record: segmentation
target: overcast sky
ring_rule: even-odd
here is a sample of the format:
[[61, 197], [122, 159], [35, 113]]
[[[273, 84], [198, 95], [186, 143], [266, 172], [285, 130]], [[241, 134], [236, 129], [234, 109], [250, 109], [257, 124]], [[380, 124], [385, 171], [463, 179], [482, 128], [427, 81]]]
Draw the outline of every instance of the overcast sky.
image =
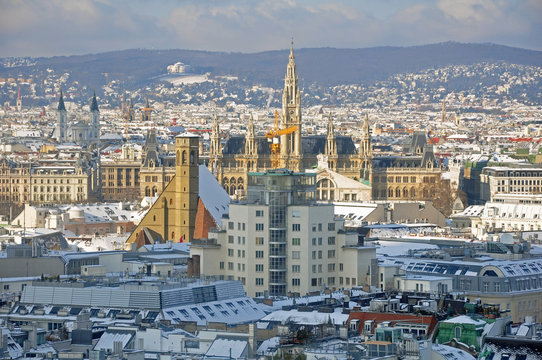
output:
[[296, 48], [320, 47], [358, 48], [389, 45], [400, 46], [417, 45], [447, 41], [472, 42], [489, 42], [538, 50], [542, 50], [542, 0], [295, 0], [29, 0], [0, 0], [0, 57], [15, 56], [49, 56], [93, 53], [133, 48], [164, 49], [176, 48], [244, 52], [253, 52], [287, 48], [292, 37]]

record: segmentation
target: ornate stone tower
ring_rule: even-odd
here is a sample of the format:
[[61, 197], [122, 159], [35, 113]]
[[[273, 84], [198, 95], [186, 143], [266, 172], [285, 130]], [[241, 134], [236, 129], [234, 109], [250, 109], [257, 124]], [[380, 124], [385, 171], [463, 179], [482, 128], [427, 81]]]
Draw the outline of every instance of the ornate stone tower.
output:
[[56, 139], [59, 143], [65, 141], [66, 139], [66, 123], [67, 117], [65, 105], [64, 103], [62, 90], [61, 90], [58, 104], [57, 113]]
[[255, 136], [253, 115], [251, 113], [250, 116], [245, 139], [245, 149], [246, 165], [247, 171], [257, 171], [258, 156], [258, 152], [257, 147]]
[[176, 136], [176, 152], [175, 197], [176, 211], [175, 222], [178, 226], [178, 235], [182, 241], [190, 241], [193, 239], [197, 209], [199, 192], [199, 136], [187, 133]]
[[372, 151], [371, 134], [369, 124], [368, 114], [366, 114], [362, 127], [362, 133], [359, 150], [360, 158], [360, 169], [361, 173], [360, 175], [360, 179], [369, 180], [371, 179], [372, 167], [372, 159], [373, 155]]
[[209, 169], [218, 180], [221, 181], [222, 157], [222, 148], [220, 138], [220, 130], [219, 125], [218, 118], [215, 114], [212, 129], [210, 145], [209, 154]]
[[337, 147], [334, 130], [334, 126], [332, 117], [330, 112], [329, 116], [327, 132], [326, 150], [326, 154], [328, 158], [328, 167], [331, 169], [336, 169], [337, 165], [338, 154], [337, 151]]
[[89, 140], [92, 143], [99, 143], [100, 137], [100, 119], [99, 121], [100, 114], [96, 98], [96, 94], [94, 90], [94, 92], [90, 107], [91, 117]]
[[302, 134], [301, 114], [300, 93], [293, 49], [293, 42], [292, 40], [286, 75], [282, 103], [282, 111], [281, 128], [287, 128], [293, 126], [299, 127], [296, 131], [286, 135], [282, 135], [280, 140], [281, 146], [281, 166], [294, 171], [302, 171], [302, 165], [301, 132]]

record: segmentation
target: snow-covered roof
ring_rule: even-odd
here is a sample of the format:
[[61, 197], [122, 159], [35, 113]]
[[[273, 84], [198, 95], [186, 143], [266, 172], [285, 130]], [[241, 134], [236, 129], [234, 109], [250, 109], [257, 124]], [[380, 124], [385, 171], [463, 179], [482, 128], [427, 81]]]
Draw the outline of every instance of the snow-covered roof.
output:
[[335, 309], [334, 313], [323, 313], [315, 311], [309, 312], [304, 312], [296, 310], [278, 310], [264, 317], [261, 321], [279, 322], [283, 324], [290, 322], [302, 325], [310, 325], [315, 326], [330, 323], [340, 325], [346, 324], [350, 314], [343, 314], [341, 309]]
[[213, 342], [207, 351], [204, 357], [218, 357], [222, 358], [235, 359], [240, 358], [247, 355], [248, 342], [243, 340], [233, 340], [221, 338], [216, 338]]
[[220, 322], [230, 324], [237, 324], [253, 322], [261, 319], [265, 314], [251, 297], [242, 297], [238, 298], [180, 306], [167, 308], [163, 310], [164, 319], [169, 320], [174, 324], [184, 321], [193, 321], [200, 325], [205, 325], [209, 322]]
[[133, 333], [129, 332], [106, 331], [100, 338], [96, 345], [95, 344], [94, 350], [108, 350], [113, 351], [115, 342], [122, 342], [122, 348], [124, 349], [125, 347], [133, 337], [134, 335]]
[[461, 315], [445, 320], [441, 321], [444, 323], [459, 324], [469, 324], [474, 325], [477, 327], [486, 325], [486, 322], [482, 320], [476, 320], [466, 315]]
[[218, 226], [221, 226], [221, 219], [223, 214], [228, 212], [229, 204], [231, 200], [229, 196], [222, 186], [218, 182], [214, 176], [205, 165], [199, 165], [199, 196], [206, 208], [214, 219]]

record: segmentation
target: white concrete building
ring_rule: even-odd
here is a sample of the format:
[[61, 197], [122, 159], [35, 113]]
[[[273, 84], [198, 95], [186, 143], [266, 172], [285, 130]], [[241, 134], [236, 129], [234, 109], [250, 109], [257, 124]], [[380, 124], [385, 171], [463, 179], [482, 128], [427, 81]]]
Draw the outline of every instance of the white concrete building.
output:
[[370, 284], [370, 261], [376, 257], [376, 248], [358, 245], [357, 233], [344, 231], [344, 220], [335, 218], [333, 205], [314, 203], [316, 174], [294, 173], [287, 170], [276, 170], [265, 173], [249, 173], [247, 202], [230, 204], [228, 218], [222, 220], [222, 228], [209, 233], [209, 240], [192, 243], [191, 256], [199, 256], [201, 273], [205, 275], [215, 275], [228, 279], [241, 280], [249, 296], [280, 295], [291, 293], [302, 295], [325, 288], [339, 288]]

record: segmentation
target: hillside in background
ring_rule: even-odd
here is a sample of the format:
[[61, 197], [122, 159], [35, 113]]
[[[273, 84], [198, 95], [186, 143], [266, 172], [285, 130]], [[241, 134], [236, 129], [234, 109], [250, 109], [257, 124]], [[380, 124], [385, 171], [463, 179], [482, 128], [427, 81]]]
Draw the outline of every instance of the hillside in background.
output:
[[[180, 61], [191, 66], [191, 71], [198, 74], [209, 73], [216, 75], [232, 75], [250, 83], [272, 86], [281, 86], [288, 57], [288, 50], [244, 54], [186, 50], [138, 50], [134, 49], [88, 55], [32, 59], [35, 64], [31, 66], [0, 67], [0, 77], [26, 76], [41, 72], [48, 68], [58, 73], [70, 73], [73, 79], [86, 84], [101, 85], [105, 83], [105, 72], [110, 82], [115, 79], [126, 82], [128, 88], [143, 85], [157, 76], [165, 74], [167, 66]], [[491, 44], [467, 44], [448, 42], [437, 44], [407, 47], [381, 47], [358, 49], [315, 48], [295, 49], [296, 61], [301, 79], [305, 84], [332, 85], [358, 83], [370, 83], [385, 79], [392, 75], [451, 65], [465, 65], [483, 62], [504, 62], [523, 65], [542, 66], [542, 52]]]

